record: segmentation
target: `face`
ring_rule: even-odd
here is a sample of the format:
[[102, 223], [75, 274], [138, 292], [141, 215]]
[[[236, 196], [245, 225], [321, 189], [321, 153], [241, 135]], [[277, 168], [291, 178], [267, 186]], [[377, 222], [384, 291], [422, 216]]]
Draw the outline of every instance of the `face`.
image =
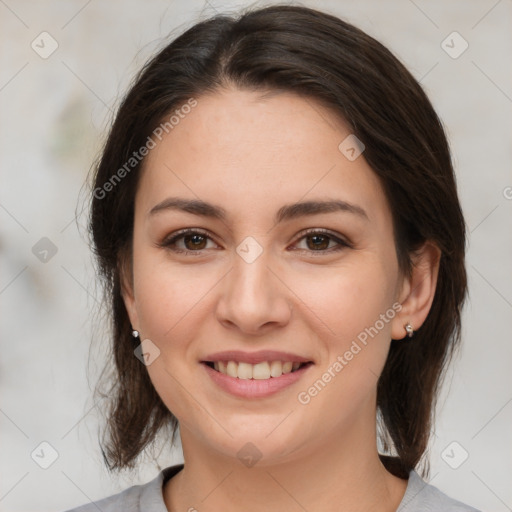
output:
[[133, 328], [138, 330], [150, 353], [147, 370], [160, 398], [179, 420], [182, 437], [221, 456], [234, 457], [249, 441], [264, 455], [259, 465], [302, 456], [333, 440], [375, 436], [375, 400], [377, 379], [383, 368], [393, 333], [403, 331], [398, 315], [402, 286], [393, 239], [392, 216], [380, 183], [362, 155], [354, 160], [338, 149], [350, 132], [341, 120], [316, 102], [285, 92], [261, 99], [262, 93], [230, 89], [196, 98], [197, 104], [148, 154], [136, 196], [133, 247], [133, 280], [125, 283], [124, 298]]

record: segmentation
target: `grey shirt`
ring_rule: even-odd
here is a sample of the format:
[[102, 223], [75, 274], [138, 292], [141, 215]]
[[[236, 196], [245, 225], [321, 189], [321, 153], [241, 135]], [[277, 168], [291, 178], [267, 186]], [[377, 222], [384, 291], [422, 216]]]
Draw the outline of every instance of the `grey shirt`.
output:
[[[165, 469], [154, 479], [146, 484], [133, 486], [119, 493], [104, 499], [75, 508], [66, 512], [168, 512], [163, 499], [163, 485], [183, 468], [183, 463]], [[435, 487], [425, 482], [416, 471], [410, 471], [406, 491], [396, 512], [481, 512], [476, 509], [450, 498]]]

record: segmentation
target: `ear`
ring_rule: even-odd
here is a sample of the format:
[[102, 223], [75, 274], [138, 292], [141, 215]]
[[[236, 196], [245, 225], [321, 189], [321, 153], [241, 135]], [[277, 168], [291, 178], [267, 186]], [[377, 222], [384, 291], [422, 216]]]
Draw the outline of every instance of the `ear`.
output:
[[405, 276], [402, 280], [399, 296], [399, 301], [402, 306], [402, 308], [392, 321], [392, 328], [391, 335], [392, 339], [402, 339], [406, 336], [405, 325], [410, 323], [414, 331], [418, 330], [424, 322], [430, 310], [434, 298], [437, 282], [441, 252], [435, 243], [427, 241], [412, 255], [412, 268], [410, 276]]
[[137, 311], [135, 303], [133, 276], [131, 257], [124, 255], [118, 259], [118, 264], [120, 284], [121, 294], [133, 329], [138, 330], [139, 323]]

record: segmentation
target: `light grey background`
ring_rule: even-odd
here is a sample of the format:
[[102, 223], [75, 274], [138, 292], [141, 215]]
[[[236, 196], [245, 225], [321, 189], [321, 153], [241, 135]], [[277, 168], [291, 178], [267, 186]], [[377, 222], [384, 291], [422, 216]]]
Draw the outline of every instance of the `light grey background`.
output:
[[[218, 0], [131, 1], [58, 1], [0, 0], [0, 144], [1, 184], [0, 197], [1, 253], [0, 294], [1, 311], [0, 410], [0, 511], [59, 511], [153, 478], [160, 469], [150, 462], [137, 473], [114, 479], [103, 467], [96, 437], [101, 405], [93, 402], [92, 390], [107, 340], [93, 315], [99, 295], [84, 234], [80, 234], [75, 217], [80, 188], [100, 146], [111, 115], [135, 72], [172, 31], [173, 38], [199, 19], [249, 3]], [[512, 509], [512, 379], [510, 369], [512, 358], [512, 242], [511, 105], [512, 5], [510, 0], [358, 1], [302, 1], [303, 5], [320, 8], [349, 20], [390, 47], [424, 86], [447, 129], [457, 170], [460, 195], [470, 235], [467, 263], [471, 296], [464, 314], [464, 346], [445, 384], [430, 448], [431, 483], [452, 496], [483, 510], [502, 512]], [[32, 249], [43, 236], [49, 238], [58, 251], [52, 256]], [[160, 457], [161, 467], [182, 461], [179, 449]], [[46, 30], [59, 46], [47, 59], [34, 52], [31, 43], [42, 53], [51, 49], [51, 39], [39, 35]], [[50, 462], [51, 450], [40, 442], [49, 442], [59, 456], [46, 471], [33, 461]], [[89, 344], [94, 334], [96, 350], [89, 356]], [[467, 451], [468, 459], [456, 469], [449, 467], [459, 464]], [[467, 50], [454, 59], [466, 40]], [[84, 226], [86, 216], [78, 216], [78, 224]]]

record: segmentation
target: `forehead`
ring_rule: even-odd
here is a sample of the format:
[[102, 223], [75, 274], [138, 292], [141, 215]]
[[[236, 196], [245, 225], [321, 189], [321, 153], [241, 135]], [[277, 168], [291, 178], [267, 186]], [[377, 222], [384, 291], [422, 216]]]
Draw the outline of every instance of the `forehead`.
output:
[[142, 178], [139, 185], [138, 198], [145, 212], [168, 195], [211, 200], [228, 210], [253, 211], [263, 204], [267, 208], [274, 202], [277, 208], [282, 204], [305, 199], [326, 197], [343, 199], [358, 203], [370, 213], [381, 214], [388, 208], [379, 180], [362, 155], [351, 162], [338, 147], [352, 133], [340, 117], [314, 100], [286, 92], [273, 92], [267, 95], [261, 91], [252, 91], [229, 89], [196, 98], [197, 105], [186, 114], [181, 115], [177, 124], [173, 125], [146, 157]]

